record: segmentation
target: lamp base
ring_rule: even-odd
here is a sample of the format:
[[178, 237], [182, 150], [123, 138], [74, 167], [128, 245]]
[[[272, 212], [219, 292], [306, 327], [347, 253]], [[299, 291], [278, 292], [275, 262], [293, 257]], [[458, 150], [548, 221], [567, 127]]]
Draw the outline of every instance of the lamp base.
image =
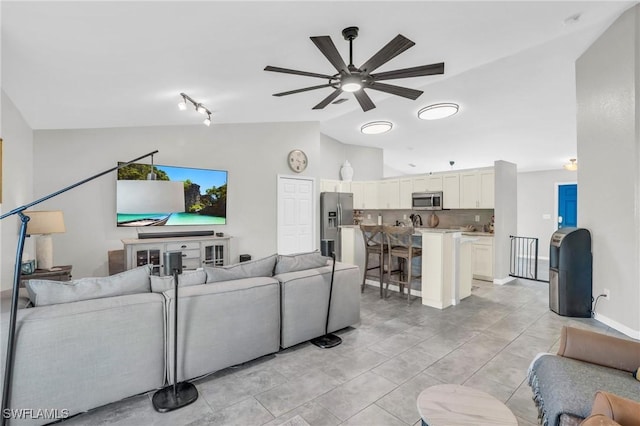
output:
[[196, 401], [198, 397], [198, 393], [196, 387], [192, 384], [188, 382], [181, 382], [176, 384], [176, 391], [174, 395], [174, 386], [172, 385], [167, 386], [155, 392], [152, 398], [152, 403], [155, 410], [162, 413], [181, 408]]
[[342, 338], [330, 333], [310, 340], [312, 344], [320, 348], [325, 349], [334, 347], [342, 343]]
[[51, 270], [53, 267], [53, 246], [51, 234], [42, 234], [37, 238], [36, 243], [36, 268], [44, 270]]

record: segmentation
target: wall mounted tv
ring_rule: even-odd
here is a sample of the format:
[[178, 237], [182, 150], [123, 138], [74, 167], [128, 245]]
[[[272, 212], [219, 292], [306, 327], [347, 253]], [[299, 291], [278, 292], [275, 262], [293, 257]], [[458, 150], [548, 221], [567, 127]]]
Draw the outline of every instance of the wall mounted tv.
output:
[[[125, 227], [191, 225], [226, 225], [227, 171], [169, 166], [133, 163], [118, 170], [116, 195], [117, 201], [117, 227]], [[155, 175], [155, 182], [150, 183], [148, 176], [152, 171]], [[179, 190], [183, 187], [183, 195]]]

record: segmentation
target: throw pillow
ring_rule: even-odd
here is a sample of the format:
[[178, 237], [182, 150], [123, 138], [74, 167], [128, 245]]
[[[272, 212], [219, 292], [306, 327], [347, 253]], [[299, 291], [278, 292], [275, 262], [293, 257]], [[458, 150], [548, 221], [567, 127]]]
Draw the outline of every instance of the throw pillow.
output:
[[25, 285], [34, 306], [41, 306], [79, 301], [84, 300], [117, 296], [136, 293], [150, 292], [150, 267], [146, 265], [107, 277], [93, 277], [65, 282], [45, 280], [29, 280]]
[[[189, 286], [204, 284], [206, 281], [207, 275], [204, 270], [197, 270], [193, 271], [188, 271], [184, 272], [178, 276], [179, 288]], [[172, 275], [164, 276], [159, 276], [151, 275], [151, 292], [161, 293], [165, 291], [174, 289], [174, 280]]]
[[316, 268], [319, 267], [326, 266], [329, 258], [321, 255], [320, 251], [313, 251], [315, 252], [302, 253], [287, 255], [279, 255], [275, 269], [275, 275], [288, 272], [292, 272]]
[[269, 277], [273, 276], [274, 268], [276, 264], [277, 254], [272, 255], [264, 258], [221, 267], [204, 267], [207, 275], [207, 283], [224, 281], [255, 277]]

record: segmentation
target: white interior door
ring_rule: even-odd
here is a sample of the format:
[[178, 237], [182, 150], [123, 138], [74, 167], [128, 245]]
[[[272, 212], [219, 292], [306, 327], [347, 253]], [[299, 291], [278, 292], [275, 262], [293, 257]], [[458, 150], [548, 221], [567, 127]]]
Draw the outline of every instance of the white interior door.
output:
[[288, 176], [278, 176], [278, 216], [277, 245], [279, 254], [287, 254], [312, 251], [316, 248], [315, 227], [315, 178]]

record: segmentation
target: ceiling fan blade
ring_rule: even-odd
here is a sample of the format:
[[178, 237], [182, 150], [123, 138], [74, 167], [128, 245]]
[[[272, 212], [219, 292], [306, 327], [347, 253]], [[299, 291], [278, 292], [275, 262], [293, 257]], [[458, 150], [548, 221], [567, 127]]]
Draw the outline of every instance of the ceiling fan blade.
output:
[[311, 109], [322, 109], [326, 107], [329, 104], [337, 97], [342, 93], [342, 89], [338, 88], [328, 96], [325, 99]]
[[433, 64], [413, 67], [389, 71], [370, 75], [375, 81], [403, 78], [425, 76], [431, 75], [444, 74], [444, 63]]
[[277, 97], [289, 95], [317, 89], [328, 87], [332, 87], [332, 85], [330, 84], [323, 84], [325, 85], [320, 85], [303, 88], [279, 93], [273, 94], [273, 96], [279, 96]]
[[366, 86], [367, 88], [376, 90], [396, 95], [415, 100], [423, 93], [423, 91], [392, 85], [374, 82]]
[[393, 58], [416, 44], [402, 35], [398, 35], [363, 64], [360, 68], [365, 74], [369, 74], [376, 69]]
[[365, 112], [374, 108], [375, 108], [375, 104], [372, 101], [370, 97], [366, 94], [364, 90], [359, 90], [355, 92], [354, 93], [354, 94], [357, 100], [362, 108]]
[[321, 78], [332, 79], [332, 76], [321, 74], [303, 71], [296, 70], [277, 67], [270, 66], [266, 66], [264, 70], [267, 71], [285, 73], [298, 75], [305, 76]]
[[339, 72], [343, 72], [347, 74], [351, 74], [348, 70], [347, 66], [342, 58], [339, 53], [335, 45], [329, 36], [316, 36], [310, 38], [317, 47], [324, 55], [329, 61]]

